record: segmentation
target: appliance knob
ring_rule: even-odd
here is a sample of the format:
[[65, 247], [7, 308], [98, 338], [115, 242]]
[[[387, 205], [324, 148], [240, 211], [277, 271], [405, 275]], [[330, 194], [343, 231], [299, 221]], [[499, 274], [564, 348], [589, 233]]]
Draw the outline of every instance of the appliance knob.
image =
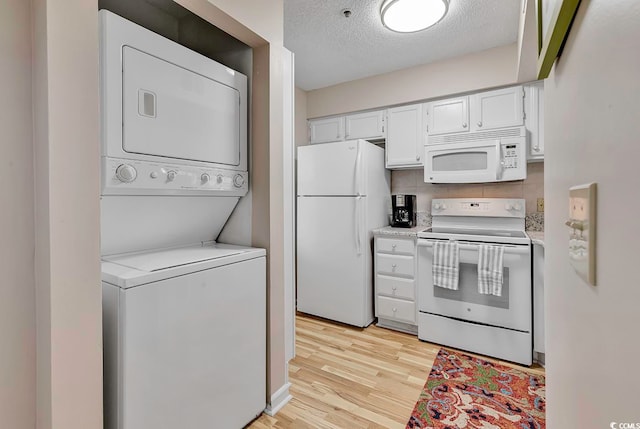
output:
[[177, 176], [177, 172], [173, 170], [170, 170], [167, 174], [167, 181], [171, 181], [175, 180]]
[[512, 204], [508, 203], [506, 203], [505, 206], [505, 210], [509, 211], [514, 209], [514, 206]]
[[132, 166], [128, 164], [122, 164], [117, 167], [116, 172], [116, 178], [122, 182], [126, 183], [130, 183], [134, 181], [137, 177], [137, 173], [136, 169]]
[[521, 205], [519, 204], [515, 204], [514, 206], [514, 210], [519, 211], [523, 210], [522, 209]]
[[468, 124], [466, 123], [464, 123], [462, 124], [463, 128], [467, 128]]
[[477, 125], [478, 127], [482, 127], [482, 122], [478, 122]]
[[442, 205], [441, 203], [441, 209], [443, 210], [447, 209], [447, 205], [443, 203]]
[[397, 312], [397, 308], [394, 307], [392, 310], [394, 313]]
[[222, 174], [218, 174], [216, 178], [216, 182], [219, 184], [221, 184], [223, 181], [223, 176]]
[[245, 179], [241, 174], [237, 174], [234, 176], [233, 183], [234, 181], [234, 186], [238, 188], [242, 187], [245, 183]]
[[154, 171], [150, 173], [150, 177], [153, 179], [156, 179], [158, 177], [158, 173], [155, 171]]
[[416, 160], [419, 161], [420, 161], [420, 157], [421, 159], [420, 155], [416, 155]]
[[435, 210], [439, 210], [441, 208], [441, 204], [437, 203], [436, 202], [433, 206], [433, 207]]
[[201, 180], [203, 184], [204, 184], [208, 183], [211, 179], [210, 175], [206, 173], [205, 173], [201, 175]]

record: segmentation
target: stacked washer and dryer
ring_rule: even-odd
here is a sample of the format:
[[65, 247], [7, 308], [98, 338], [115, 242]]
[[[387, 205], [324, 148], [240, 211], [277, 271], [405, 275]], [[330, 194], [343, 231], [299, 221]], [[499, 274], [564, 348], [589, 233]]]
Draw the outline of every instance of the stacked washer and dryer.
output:
[[266, 403], [266, 250], [219, 243], [215, 241], [237, 204], [248, 191], [247, 150], [247, 77], [103, 9], [100, 13], [101, 38], [102, 155], [101, 240], [103, 293], [105, 424], [106, 429], [215, 428], [241, 428], [262, 412]]

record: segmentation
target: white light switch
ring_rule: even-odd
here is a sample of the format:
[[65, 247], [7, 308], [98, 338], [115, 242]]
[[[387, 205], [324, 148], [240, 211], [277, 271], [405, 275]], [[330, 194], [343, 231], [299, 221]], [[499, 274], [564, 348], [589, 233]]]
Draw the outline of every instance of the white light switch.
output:
[[592, 285], [596, 286], [596, 254], [595, 250], [596, 240], [596, 183], [589, 184], [572, 187], [569, 191], [569, 219], [565, 224], [570, 228], [569, 245], [569, 260], [579, 276]]

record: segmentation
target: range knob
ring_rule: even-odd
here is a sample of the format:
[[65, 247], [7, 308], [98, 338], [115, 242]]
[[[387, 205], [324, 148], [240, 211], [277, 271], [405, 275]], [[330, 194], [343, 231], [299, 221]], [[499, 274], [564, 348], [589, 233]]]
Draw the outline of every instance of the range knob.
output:
[[514, 209], [514, 206], [510, 203], [506, 203], [504, 207], [505, 207], [505, 210], [510, 211]]
[[245, 183], [245, 179], [241, 174], [237, 174], [234, 176], [233, 183], [234, 181], [234, 186], [238, 188], [242, 187]]
[[522, 206], [520, 204], [516, 203], [513, 208], [514, 208], [515, 211], [520, 211], [522, 210]]
[[222, 174], [218, 174], [216, 177], [216, 181], [219, 185], [220, 184], [223, 182], [224, 176]]
[[206, 173], [205, 173], [201, 175], [201, 180], [203, 184], [204, 184], [208, 183], [211, 179], [210, 175]]
[[127, 183], [133, 182], [137, 178], [137, 173], [136, 169], [132, 166], [128, 164], [122, 164], [117, 167], [116, 172], [116, 178], [122, 182]]
[[177, 172], [173, 170], [170, 170], [167, 174], [167, 181], [171, 181], [175, 180], [177, 176]]

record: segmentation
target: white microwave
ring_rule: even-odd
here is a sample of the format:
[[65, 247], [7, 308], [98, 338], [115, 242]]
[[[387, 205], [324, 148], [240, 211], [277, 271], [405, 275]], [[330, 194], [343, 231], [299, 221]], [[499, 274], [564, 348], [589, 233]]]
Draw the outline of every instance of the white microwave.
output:
[[472, 133], [442, 136], [442, 138], [429, 140], [425, 148], [424, 181], [428, 183], [477, 183], [510, 181], [526, 179], [527, 174], [526, 152], [527, 146], [525, 127], [514, 128], [477, 133]]

